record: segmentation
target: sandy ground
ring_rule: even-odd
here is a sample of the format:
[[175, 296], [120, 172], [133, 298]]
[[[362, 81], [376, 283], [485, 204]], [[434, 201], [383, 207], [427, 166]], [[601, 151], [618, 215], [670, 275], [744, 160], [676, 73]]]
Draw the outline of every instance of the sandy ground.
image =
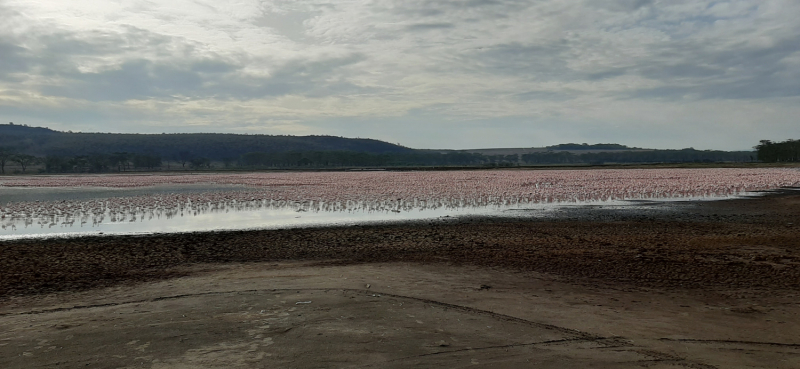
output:
[[551, 220], [475, 220], [424, 224], [170, 236], [8, 242], [0, 243], [0, 362], [1, 368], [231, 368], [447, 367], [528, 368], [800, 368], [800, 231], [796, 225], [800, 211], [800, 194], [788, 192], [762, 198], [693, 205], [671, 212], [625, 214], [597, 211]]
[[799, 318], [800, 306], [795, 294], [747, 299], [712, 294], [645, 290], [625, 291], [565, 283], [548, 276], [475, 267], [392, 263], [322, 267], [301, 262], [212, 265], [195, 267], [191, 276], [152, 283], [91, 290], [78, 293], [16, 298], [4, 308], [0, 323], [0, 368], [70, 367], [103, 368], [183, 368], [262, 367], [301, 368], [324, 367], [386, 367], [629, 368], [800, 368]]

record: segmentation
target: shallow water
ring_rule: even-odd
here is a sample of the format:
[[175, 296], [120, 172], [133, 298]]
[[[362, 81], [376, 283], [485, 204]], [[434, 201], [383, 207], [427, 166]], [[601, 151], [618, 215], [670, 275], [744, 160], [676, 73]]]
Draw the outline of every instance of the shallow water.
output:
[[0, 178], [0, 239], [99, 234], [142, 234], [244, 229], [261, 229], [434, 219], [444, 217], [475, 216], [552, 217], [564, 208], [592, 210], [600, 207], [625, 209], [670, 208], [656, 204], [672, 201], [724, 199], [756, 191], [800, 185], [800, 171], [793, 169], [716, 169], [679, 169], [480, 171], [426, 172], [230, 173], [184, 175], [139, 175], [17, 176]]
[[163, 185], [143, 187], [125, 188], [95, 187], [0, 187], [0, 206], [18, 202], [48, 202], [104, 199], [113, 198], [121, 198], [152, 195], [157, 194], [188, 194], [202, 192], [225, 191], [234, 191], [254, 188], [238, 185], [202, 184], [182, 184], [180, 185]]
[[[307, 202], [278, 202], [266, 200], [223, 204], [188, 205], [180, 209], [157, 209], [141, 211], [116, 212], [109, 210], [99, 214], [80, 213], [40, 217], [21, 217], [0, 219], [0, 240], [48, 237], [65, 237], [102, 234], [108, 235], [195, 232], [217, 230], [272, 229], [312, 226], [347, 225], [432, 219], [465, 216], [526, 217], [549, 217], [566, 208], [643, 209], [663, 206], [664, 202], [726, 199], [734, 196], [713, 196], [664, 199], [630, 200], [581, 201], [537, 203], [511, 203], [477, 206], [462, 202], [457, 203], [421, 201], [410, 203], [391, 201], [378, 204], [354, 202], [331, 204]], [[160, 186], [151, 188], [124, 189], [90, 188], [40, 188], [36, 189], [0, 188], [0, 195], [14, 195], [16, 200], [27, 197], [46, 198], [52, 202], [67, 200], [102, 201], [111, 193], [115, 198], [163, 193], [183, 193], [194, 194], [205, 191], [238, 190], [227, 186]], [[26, 191], [33, 191], [25, 195], [20, 194]]]

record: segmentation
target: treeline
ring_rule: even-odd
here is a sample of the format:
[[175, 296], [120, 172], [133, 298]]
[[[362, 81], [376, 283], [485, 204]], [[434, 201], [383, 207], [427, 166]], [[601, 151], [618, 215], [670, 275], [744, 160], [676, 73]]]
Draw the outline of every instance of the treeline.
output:
[[23, 173], [28, 167], [36, 165], [42, 160], [36, 156], [18, 153], [14, 150], [9, 148], [0, 147], [0, 174], [5, 174], [5, 169], [7, 165], [12, 163], [22, 168]]
[[152, 154], [120, 152], [109, 154], [94, 153], [89, 155], [71, 156], [48, 155], [43, 157], [14, 153], [9, 149], [0, 148], [0, 168], [5, 173], [5, 163], [16, 163], [22, 173], [33, 167], [37, 167], [39, 172], [46, 173], [115, 172], [132, 171], [197, 169], [227, 168], [257, 169], [310, 168], [379, 167], [424, 166], [474, 166], [486, 164], [503, 165], [511, 165], [512, 159], [504, 156], [487, 156], [469, 153], [453, 153], [443, 154], [432, 152], [423, 152], [376, 154], [360, 152], [340, 151], [289, 152], [279, 153], [254, 152], [243, 155], [238, 158], [227, 158], [217, 161], [183, 152], [171, 159]]
[[789, 139], [789, 140], [781, 142], [773, 142], [769, 140], [762, 140], [756, 147], [758, 159], [764, 162], [795, 162], [800, 161], [800, 140]]
[[243, 155], [236, 162], [239, 166], [255, 168], [281, 168], [302, 167], [319, 168], [342, 167], [392, 167], [415, 166], [481, 166], [502, 167], [526, 165], [577, 164], [633, 163], [672, 163], [701, 162], [747, 162], [756, 160], [755, 152], [745, 151], [732, 152], [708, 150], [697, 150], [689, 148], [681, 150], [614, 151], [576, 154], [564, 151], [548, 151], [518, 155], [485, 155], [477, 153], [455, 152], [442, 153], [434, 152], [391, 153], [379, 154], [341, 151], [327, 152], [300, 152], [274, 153], [254, 152]]
[[756, 160], [754, 152], [746, 151], [738, 151], [696, 150], [692, 148], [677, 150], [647, 150], [625, 151], [609, 151], [577, 154], [565, 151], [552, 151], [523, 154], [520, 160], [526, 164], [572, 164], [637, 163], [683, 163], [716, 162], [747, 162]]
[[5, 174], [6, 168], [9, 164], [16, 165], [23, 174], [33, 167], [38, 167], [39, 172], [53, 173], [98, 172], [142, 170], [152, 170], [161, 169], [163, 163], [161, 157], [157, 155], [121, 152], [110, 154], [95, 154], [75, 156], [63, 156], [49, 155], [41, 157], [16, 152], [12, 149], [0, 147], [0, 173]]
[[11, 153], [6, 149], [0, 148], [0, 167], [5, 173], [5, 163], [14, 163], [24, 172], [30, 168], [37, 167], [39, 172], [53, 173], [140, 171], [225, 168], [230, 169], [277, 169], [306, 168], [311, 169], [365, 167], [389, 168], [394, 167], [424, 167], [439, 166], [462, 167], [505, 167], [525, 165], [596, 165], [600, 164], [716, 162], [747, 162], [756, 160], [754, 152], [732, 152], [686, 149], [680, 150], [614, 151], [576, 154], [564, 151], [548, 151], [518, 155], [485, 155], [477, 153], [457, 152], [442, 153], [429, 151], [416, 151], [408, 153], [372, 153], [345, 151], [274, 152], [251, 152], [236, 158], [229, 157], [214, 161], [208, 158], [183, 152], [173, 158], [164, 158], [155, 154], [120, 152], [109, 154], [94, 153], [89, 155], [69, 156], [50, 155], [39, 157], [25, 154]]
[[639, 149], [635, 148], [629, 147], [625, 145], [608, 143], [606, 144], [590, 144], [584, 143], [580, 144], [574, 143], [569, 143], [565, 144], [562, 144], [545, 147], [551, 150], [626, 150]]
[[161, 157], [157, 155], [141, 154], [135, 154], [124, 152], [109, 154], [96, 154], [68, 157], [49, 155], [41, 159], [41, 163], [44, 167], [44, 172], [53, 173], [78, 172], [104, 172], [113, 171], [150, 170], [161, 169], [163, 163]]
[[386, 167], [409, 166], [470, 166], [481, 165], [490, 161], [485, 155], [469, 153], [448, 153], [444, 154], [433, 152], [389, 153], [379, 154], [360, 152], [336, 151], [326, 152], [317, 151], [313, 152], [300, 152], [274, 153], [254, 152], [243, 155], [238, 161], [239, 165], [249, 167], [314, 167], [318, 168], [337, 167]]

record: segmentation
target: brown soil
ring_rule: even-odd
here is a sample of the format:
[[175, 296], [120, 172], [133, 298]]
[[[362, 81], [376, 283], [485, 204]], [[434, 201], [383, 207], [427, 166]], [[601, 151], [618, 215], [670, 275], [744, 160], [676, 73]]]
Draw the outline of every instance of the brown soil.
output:
[[482, 365], [486, 367], [721, 367], [800, 367], [800, 251], [800, 193], [785, 191], [758, 198], [681, 205], [674, 211], [632, 213], [591, 210], [582, 215], [545, 219], [469, 219], [368, 226], [193, 234], [13, 241], [0, 244], [0, 367], [140, 367], [381, 367]]

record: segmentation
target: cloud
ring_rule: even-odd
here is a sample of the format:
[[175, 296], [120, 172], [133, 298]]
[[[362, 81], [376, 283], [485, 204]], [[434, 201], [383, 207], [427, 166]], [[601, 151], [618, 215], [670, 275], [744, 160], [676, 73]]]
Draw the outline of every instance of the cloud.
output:
[[634, 11], [638, 10], [643, 7], [652, 5], [656, 1], [652, 0], [602, 0], [598, 1], [594, 1], [589, 4], [595, 6], [603, 8], [614, 11], [620, 11], [627, 12]]
[[25, 55], [27, 49], [14, 44], [0, 41], [0, 55], [4, 55], [0, 60], [0, 79], [19, 81], [14, 76], [16, 73], [23, 72], [28, 70], [28, 59]]
[[417, 23], [406, 26], [405, 29], [409, 31], [424, 31], [433, 30], [450, 29], [456, 27], [450, 23], [443, 23]]
[[[336, 93], [361, 91], [359, 87], [342, 80], [336, 70], [364, 59], [356, 54], [327, 56], [323, 55], [312, 58], [293, 59], [277, 62], [273, 60], [245, 55], [226, 57], [213, 53], [197, 51], [194, 45], [178, 38], [164, 36], [128, 26], [122, 32], [87, 32], [78, 34], [61, 31], [39, 35], [31, 40], [16, 40], [16, 44], [7, 42], [0, 43], [0, 50], [5, 56], [0, 67], [0, 78], [22, 78], [21, 74], [28, 74], [32, 91], [46, 96], [67, 97], [92, 101], [120, 101], [146, 99], [203, 99], [211, 97], [222, 99], [252, 99], [290, 94], [304, 94], [310, 96], [323, 96]], [[247, 68], [255, 62], [267, 66], [267, 73], [255, 73]], [[26, 48], [18, 45], [26, 42], [36, 46]]]
[[[147, 110], [147, 121], [172, 127], [206, 125], [213, 118], [218, 127], [231, 131], [251, 130], [263, 122], [279, 122], [284, 133], [294, 124], [299, 132], [315, 126], [322, 133], [358, 132], [346, 122], [374, 121], [375, 133], [412, 129], [448, 132], [456, 125], [470, 131], [458, 134], [451, 146], [502, 146], [502, 134], [486, 135], [494, 121], [532, 132], [525, 137], [539, 136], [570, 141], [584, 122], [587, 133], [634, 119], [624, 111], [637, 111], [658, 138], [668, 137], [666, 130], [687, 130], [699, 126], [692, 110], [715, 122], [708, 128], [724, 129], [725, 121], [709, 113], [729, 102], [753, 108], [769, 106], [768, 123], [753, 121], [764, 133], [785, 131], [783, 124], [800, 95], [800, 19], [800, 3], [792, 0], [678, 0], [666, 2], [650, 0], [588, 0], [569, 2], [554, 0], [376, 0], [371, 2], [319, 0], [242, 0], [232, 4], [203, 0], [163, 2], [84, 2], [0, 0], [0, 10], [6, 19], [0, 29], [0, 114], [14, 106], [29, 107], [32, 118], [35, 110], [52, 109], [51, 117], [70, 103], [110, 113], [87, 119], [101, 126], [101, 116], [130, 113], [132, 105]], [[671, 117], [673, 126], [654, 123], [653, 116]], [[387, 126], [405, 119], [416, 119], [421, 125]], [[647, 130], [630, 130], [646, 141], [632, 145], [646, 146]], [[673, 135], [676, 146], [684, 147], [685, 136]], [[424, 141], [412, 133], [406, 145]], [[14, 109], [15, 120], [24, 119], [24, 110]], [[277, 126], [264, 123], [265, 133]], [[480, 137], [493, 141], [481, 145]]]
[[146, 99], [203, 99], [210, 98], [247, 100], [266, 97], [299, 94], [316, 97], [337, 93], [359, 91], [359, 87], [342, 81], [331, 81], [337, 68], [357, 62], [358, 56], [333, 58], [316, 61], [292, 61], [276, 68], [267, 76], [253, 76], [244, 71], [244, 65], [240, 62], [226, 60], [222, 58], [156, 62], [145, 59], [127, 60], [106, 70], [95, 72], [82, 72], [73, 67], [59, 73], [60, 83], [40, 86], [40, 92], [45, 95], [83, 99], [93, 101], [120, 101]]

